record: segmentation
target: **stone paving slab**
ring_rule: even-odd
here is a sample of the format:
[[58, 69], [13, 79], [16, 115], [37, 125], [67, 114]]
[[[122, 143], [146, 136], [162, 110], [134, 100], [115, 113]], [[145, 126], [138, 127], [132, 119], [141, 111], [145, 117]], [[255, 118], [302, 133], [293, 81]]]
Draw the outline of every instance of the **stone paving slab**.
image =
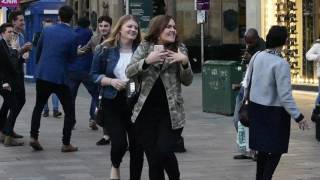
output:
[[[94, 144], [101, 137], [102, 131], [93, 131], [88, 128], [88, 110], [90, 99], [86, 91], [81, 86], [77, 103], [77, 121], [76, 130], [73, 130], [72, 143], [80, 147], [79, 152], [65, 154], [60, 152], [61, 144], [61, 135], [63, 122], [62, 118], [56, 119], [51, 117], [42, 119], [39, 139], [45, 150], [41, 152], [33, 152], [29, 146], [7, 148], [0, 144], [0, 180], [103, 180], [108, 179], [111, 165], [109, 156], [110, 146], [105, 146], [99, 147]], [[187, 117], [187, 124], [183, 133], [187, 150], [187, 153], [177, 154], [179, 160], [182, 180], [254, 180], [256, 164], [250, 160], [233, 160], [232, 156], [237, 154], [235, 143], [235, 132], [231, 117], [224, 116], [216, 114], [202, 112], [201, 103], [201, 79], [200, 75], [196, 75], [194, 83], [189, 87], [183, 88], [183, 93], [185, 100], [185, 106]], [[314, 138], [314, 125], [311, 123], [311, 130], [304, 132], [298, 130], [296, 124], [292, 123], [292, 128], [291, 141], [289, 151], [282, 159], [273, 179], [278, 180], [320, 180], [320, 145]], [[16, 131], [26, 136], [24, 140], [27, 144], [29, 139], [30, 122], [32, 110], [35, 102], [35, 89], [34, 84], [26, 84], [27, 94], [27, 102], [21, 113], [17, 121]], [[299, 105], [307, 118], [310, 118], [310, 113], [314, 103], [315, 93], [294, 93]], [[122, 179], [128, 179], [129, 165], [128, 152], [122, 161], [121, 170]], [[143, 180], [147, 180], [148, 167], [145, 161], [143, 172]]]

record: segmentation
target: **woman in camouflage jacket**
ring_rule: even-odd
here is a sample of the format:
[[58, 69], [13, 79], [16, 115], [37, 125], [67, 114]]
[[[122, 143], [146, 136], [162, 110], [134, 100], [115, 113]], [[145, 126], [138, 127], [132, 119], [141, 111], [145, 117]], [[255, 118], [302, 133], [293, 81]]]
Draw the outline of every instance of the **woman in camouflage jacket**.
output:
[[177, 160], [174, 154], [173, 150], [175, 143], [175, 139], [180, 135], [179, 130], [185, 125], [185, 115], [183, 105], [183, 99], [181, 93], [181, 84], [188, 86], [192, 83], [193, 75], [187, 54], [187, 50], [185, 46], [178, 42], [175, 26], [175, 22], [171, 16], [163, 15], [154, 17], [150, 24], [149, 31], [146, 36], [144, 42], [140, 44], [132, 57], [131, 61], [126, 70], [127, 78], [138, 78], [141, 88], [137, 102], [134, 107], [131, 121], [136, 122], [137, 134], [137, 139], [141, 142], [147, 157], [150, 169], [149, 174], [150, 180], [159, 179], [164, 179], [164, 173], [163, 169], [165, 168], [170, 180], [176, 180], [180, 179], [180, 174]]

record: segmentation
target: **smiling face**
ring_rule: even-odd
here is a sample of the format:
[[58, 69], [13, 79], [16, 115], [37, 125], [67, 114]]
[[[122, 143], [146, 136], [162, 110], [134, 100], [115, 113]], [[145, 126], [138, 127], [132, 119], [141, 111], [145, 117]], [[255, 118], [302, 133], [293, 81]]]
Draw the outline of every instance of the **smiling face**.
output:
[[170, 19], [169, 23], [168, 23], [164, 29], [160, 34], [160, 37], [159, 41], [161, 44], [174, 43], [176, 39], [176, 25], [173, 19]]
[[98, 29], [101, 35], [104, 36], [108, 36], [110, 34], [111, 26], [108, 22], [104, 21], [102, 21], [102, 22], [98, 24]]
[[123, 39], [129, 40], [133, 40], [132, 41], [136, 39], [138, 34], [138, 25], [136, 21], [135, 23], [135, 21], [131, 19], [127, 21], [121, 26], [120, 32], [119, 30], [120, 36]]

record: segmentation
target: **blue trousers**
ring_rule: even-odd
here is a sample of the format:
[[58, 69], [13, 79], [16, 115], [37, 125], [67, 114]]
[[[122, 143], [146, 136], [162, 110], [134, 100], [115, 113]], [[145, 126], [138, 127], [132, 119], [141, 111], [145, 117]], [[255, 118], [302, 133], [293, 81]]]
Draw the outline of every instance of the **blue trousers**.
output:
[[238, 94], [236, 98], [236, 102], [235, 107], [233, 119], [235, 128], [236, 128], [236, 130], [238, 129], [239, 113], [241, 103], [243, 99], [244, 93], [244, 88], [242, 85], [241, 87]]
[[71, 92], [72, 100], [72, 109], [74, 113], [75, 111], [75, 104], [76, 98], [80, 84], [82, 83], [85, 87], [91, 96], [91, 102], [89, 114], [90, 115], [90, 119], [94, 119], [94, 114], [95, 110], [98, 100], [98, 86], [92, 81], [88, 72], [82, 71], [70, 71], [68, 74], [69, 78], [69, 82], [68, 84]]
[[[58, 111], [59, 109], [59, 100], [56, 94], [52, 94], [52, 107], [53, 111]], [[49, 109], [48, 102], [47, 102], [44, 107], [43, 111], [49, 111]]]

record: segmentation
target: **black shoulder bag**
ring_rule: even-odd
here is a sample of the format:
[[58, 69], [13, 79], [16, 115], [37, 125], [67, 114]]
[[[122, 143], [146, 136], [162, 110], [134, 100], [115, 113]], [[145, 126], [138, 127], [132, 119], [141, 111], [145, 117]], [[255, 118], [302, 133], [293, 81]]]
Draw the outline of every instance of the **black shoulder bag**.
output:
[[[102, 127], [104, 127], [104, 123], [103, 110], [102, 101], [103, 93], [105, 88], [104, 87], [99, 85], [99, 93], [97, 105], [95, 111], [95, 119], [94, 119], [97, 124]], [[105, 71], [107, 64], [105, 60], [101, 60], [103, 61], [100, 61], [100, 67], [104, 67], [100, 69], [100, 74], [104, 74], [105, 72]]]
[[259, 52], [255, 55], [255, 56], [252, 63], [252, 69], [250, 77], [250, 79], [248, 87], [248, 96], [245, 98], [243, 100], [238, 113], [239, 113], [239, 120], [243, 126], [244, 125], [245, 127], [249, 127], [250, 125], [250, 120], [248, 116], [248, 110], [249, 98], [251, 86], [252, 80], [253, 71], [254, 61]]

